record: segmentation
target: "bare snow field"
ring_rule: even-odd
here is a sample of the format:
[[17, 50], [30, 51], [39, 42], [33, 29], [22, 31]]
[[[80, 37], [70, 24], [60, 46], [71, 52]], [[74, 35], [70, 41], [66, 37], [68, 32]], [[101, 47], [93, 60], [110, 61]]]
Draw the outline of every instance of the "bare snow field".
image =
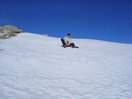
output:
[[73, 39], [76, 45], [80, 47], [79, 49], [67, 48], [62, 48], [61, 45], [60, 39], [58, 38], [49, 37], [36, 34], [26, 33], [22, 33], [14, 37], [4, 40], [0, 38], [0, 99], [132, 99], [132, 44], [125, 44], [109, 42], [96, 40], [84, 39]]

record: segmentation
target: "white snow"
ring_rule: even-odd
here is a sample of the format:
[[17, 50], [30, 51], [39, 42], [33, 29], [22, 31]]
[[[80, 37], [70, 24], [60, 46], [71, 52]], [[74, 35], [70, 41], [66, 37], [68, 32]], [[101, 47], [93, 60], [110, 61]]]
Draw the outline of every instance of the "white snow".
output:
[[16, 36], [9, 39], [4, 40], [0, 39], [0, 99], [132, 99], [132, 44], [125, 44], [109, 42], [96, 40], [84, 39], [72, 39], [80, 48], [79, 49], [65, 48], [61, 48], [61, 43], [59, 38], [54, 38], [36, 34], [26, 33], [21, 33]]

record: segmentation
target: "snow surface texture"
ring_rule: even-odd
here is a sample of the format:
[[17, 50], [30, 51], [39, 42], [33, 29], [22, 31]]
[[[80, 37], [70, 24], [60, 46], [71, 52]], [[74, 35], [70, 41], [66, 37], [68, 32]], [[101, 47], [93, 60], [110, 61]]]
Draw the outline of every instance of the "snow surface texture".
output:
[[82, 39], [73, 39], [73, 41], [81, 48], [77, 49], [67, 48], [62, 48], [61, 45], [60, 39], [56, 38], [48, 37], [40, 35], [28, 33], [22, 33], [16, 36], [18, 37], [13, 37], [9, 39], [4, 40], [0, 39], [0, 99], [132, 99], [132, 44], [123, 44], [96, 40]]

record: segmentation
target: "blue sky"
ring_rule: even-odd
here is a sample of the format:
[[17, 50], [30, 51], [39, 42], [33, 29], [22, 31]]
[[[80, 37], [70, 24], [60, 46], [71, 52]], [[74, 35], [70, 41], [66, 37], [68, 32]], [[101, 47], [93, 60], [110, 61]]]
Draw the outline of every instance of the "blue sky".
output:
[[73, 38], [82, 38], [95, 39], [109, 41], [125, 43], [132, 43], [132, 1], [130, 0], [0, 0], [0, 25], [4, 25], [9, 24], [15, 25], [25, 31], [30, 32], [42, 34], [48, 34], [51, 36], [62, 38], [64, 36], [68, 33], [71, 33]]

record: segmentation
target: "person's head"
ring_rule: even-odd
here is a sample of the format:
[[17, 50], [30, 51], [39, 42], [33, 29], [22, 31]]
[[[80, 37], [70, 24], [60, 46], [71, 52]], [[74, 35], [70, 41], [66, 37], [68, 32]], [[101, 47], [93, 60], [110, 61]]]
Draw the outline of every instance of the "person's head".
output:
[[69, 34], [68, 32], [67, 37], [70, 38], [71, 36], [70, 32]]

